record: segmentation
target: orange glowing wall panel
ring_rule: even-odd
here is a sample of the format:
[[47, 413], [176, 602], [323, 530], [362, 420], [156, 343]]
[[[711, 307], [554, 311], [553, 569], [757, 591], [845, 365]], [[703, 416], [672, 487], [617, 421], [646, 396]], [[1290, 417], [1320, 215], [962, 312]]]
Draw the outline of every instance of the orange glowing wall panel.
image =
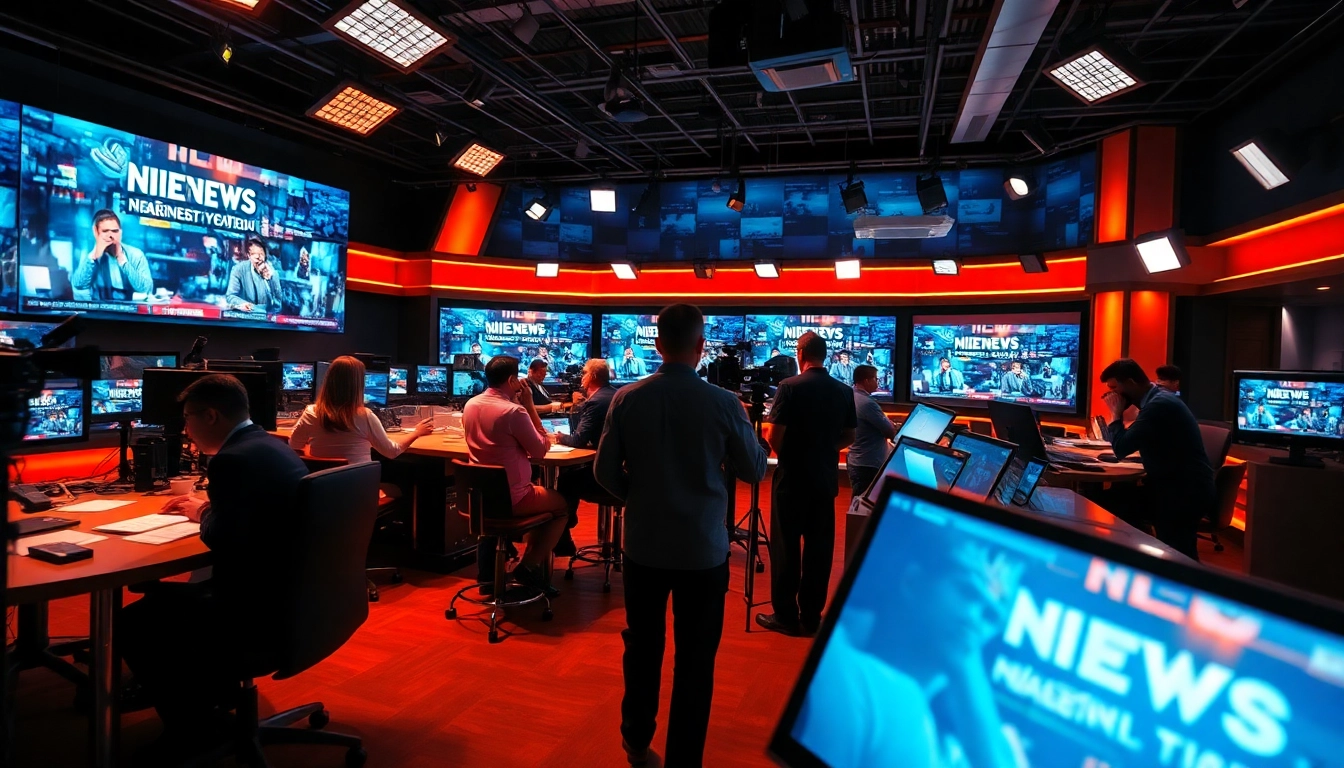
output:
[[1097, 381], [1097, 377], [1104, 368], [1123, 354], [1125, 301], [1124, 291], [1112, 291], [1095, 294], [1093, 301], [1091, 352], [1092, 362], [1088, 387], [1092, 393], [1090, 415], [1103, 415], [1107, 413], [1100, 396], [1106, 391]]
[[1170, 312], [1170, 294], [1162, 291], [1135, 291], [1130, 294], [1128, 344], [1127, 356], [1137, 361], [1151, 377], [1155, 376], [1156, 368], [1169, 362], [1169, 341], [1171, 333]]
[[115, 448], [99, 448], [95, 449], [76, 449], [47, 453], [14, 456], [17, 465], [18, 476], [12, 467], [10, 471], [10, 480], [13, 481], [20, 477], [24, 483], [47, 482], [72, 478], [87, 479], [96, 468], [103, 471], [116, 469]]
[[445, 217], [433, 249], [436, 253], [475, 256], [480, 254], [504, 188], [500, 185], [477, 182], [472, 193], [462, 183], [457, 186], [448, 211]]
[[1136, 159], [1133, 177], [1133, 231], [1135, 235], [1171, 228], [1174, 224], [1176, 153], [1176, 128], [1146, 126], [1137, 129], [1137, 142]]
[[1127, 130], [1108, 137], [1101, 142], [1098, 204], [1097, 209], [1097, 243], [1105, 243], [1125, 240], [1128, 236], [1129, 202], [1130, 192], [1130, 150], [1132, 131]]
[[1314, 264], [1336, 262], [1344, 270], [1344, 209], [1333, 215], [1245, 240], [1238, 238], [1227, 247], [1225, 280], [1245, 276], [1254, 276]]

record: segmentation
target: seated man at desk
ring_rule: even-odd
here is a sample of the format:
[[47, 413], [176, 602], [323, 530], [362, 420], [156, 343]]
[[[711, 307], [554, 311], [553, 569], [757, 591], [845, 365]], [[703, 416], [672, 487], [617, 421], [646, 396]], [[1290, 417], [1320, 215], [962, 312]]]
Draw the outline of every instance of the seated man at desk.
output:
[[[1215, 499], [1213, 474], [1196, 419], [1182, 400], [1151, 382], [1142, 367], [1132, 359], [1120, 359], [1107, 366], [1099, 380], [1109, 391], [1102, 396], [1109, 412], [1108, 433], [1114, 454], [1121, 459], [1139, 452], [1145, 472], [1143, 485], [1117, 484], [1109, 490], [1088, 494], [1091, 498], [1117, 516], [1136, 526], [1151, 522], [1158, 539], [1191, 558], [1197, 560], [1197, 526], [1200, 519], [1212, 510]], [[1124, 425], [1123, 414], [1130, 405], [1138, 408], [1138, 416], [1128, 428]]]
[[531, 391], [534, 404], [538, 413], [543, 414], [551, 413], [560, 409], [562, 404], [552, 402], [550, 394], [543, 385], [549, 370], [549, 362], [545, 359], [538, 357], [529, 364], [526, 382], [528, 387]]
[[282, 578], [294, 546], [291, 530], [299, 482], [308, 472], [293, 450], [250, 421], [247, 391], [235, 376], [215, 373], [196, 380], [180, 394], [187, 434], [203, 455], [213, 456], [208, 467], [208, 501], [187, 496], [171, 498], [161, 511], [166, 514], [180, 514], [200, 522], [200, 537], [213, 553], [213, 578], [201, 585], [164, 585], [122, 610], [118, 631], [119, 651], [163, 719], [164, 733], [151, 760], [167, 766], [212, 745], [206, 740], [223, 735], [213, 711], [237, 686], [235, 669], [246, 661], [260, 660], [277, 643], [269, 634], [283, 608], [275, 599], [274, 580]]
[[[581, 381], [586, 397], [577, 408], [571, 420], [574, 425], [570, 435], [557, 434], [552, 437], [556, 443], [570, 447], [596, 449], [601, 437], [610, 403], [617, 390], [610, 383], [610, 370], [605, 360], [592, 359], [585, 364]], [[575, 552], [575, 546], [569, 532], [577, 523], [577, 510], [580, 500], [592, 500], [608, 495], [595, 480], [591, 466], [581, 466], [564, 471], [558, 479], [558, 490], [565, 498], [568, 505], [568, 526], [555, 550], [556, 556], [570, 556]]]
[[[463, 429], [470, 462], [505, 467], [514, 517], [526, 517], [546, 512], [560, 512], [566, 509], [565, 499], [556, 491], [533, 485], [531, 461], [543, 458], [549, 449], [550, 439], [537, 413], [531, 390], [519, 377], [519, 362], [517, 358], [501, 355], [490, 358], [485, 371], [488, 388], [481, 394], [471, 399], [463, 409]], [[546, 574], [546, 562], [565, 529], [566, 521], [561, 517], [525, 534], [526, 550], [514, 572], [514, 578], [524, 584], [557, 595]], [[478, 568], [484, 564], [478, 556]]]

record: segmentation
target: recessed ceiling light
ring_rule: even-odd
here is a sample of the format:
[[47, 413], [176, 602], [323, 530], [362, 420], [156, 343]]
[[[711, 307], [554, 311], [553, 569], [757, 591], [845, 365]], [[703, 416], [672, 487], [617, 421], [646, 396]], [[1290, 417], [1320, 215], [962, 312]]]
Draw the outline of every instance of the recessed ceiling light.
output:
[[837, 279], [858, 279], [861, 275], [861, 263], [859, 259], [844, 259], [835, 261], [835, 273]]
[[1135, 247], [1147, 272], [1151, 274], [1177, 270], [1189, 265], [1189, 257], [1178, 237], [1171, 231], [1162, 231], [1141, 236], [1135, 240]]
[[934, 273], [937, 275], [946, 275], [953, 276], [959, 274], [960, 263], [955, 259], [935, 259], [932, 263]]
[[457, 154], [452, 161], [452, 166], [461, 170], [483, 177], [489, 173], [504, 159], [505, 155], [473, 141]]
[[356, 45], [369, 51], [404, 72], [413, 70], [436, 53], [454, 42], [452, 35], [438, 29], [425, 17], [407, 3], [397, 0], [355, 0], [329, 20], [324, 26]]
[[633, 280], [638, 278], [638, 271], [634, 264], [629, 262], [612, 262], [610, 265], [613, 272], [618, 279], [625, 280]]
[[758, 278], [772, 279], [780, 277], [780, 266], [778, 261], [766, 260], [768, 261], [759, 261], [754, 264], [754, 269]]
[[371, 95], [357, 86], [348, 83], [340, 86], [332, 93], [309, 110], [308, 115], [363, 136], [368, 135], [400, 111], [399, 107]]
[[553, 262], [541, 262], [536, 265], [535, 275], [539, 278], [554, 278], [558, 276], [559, 268], [559, 263]]
[[1264, 148], [1255, 140], [1251, 140], [1231, 150], [1232, 154], [1255, 179], [1267, 190], [1276, 188], [1285, 184], [1290, 180], [1283, 169], [1269, 155]]
[[1087, 104], [1095, 104], [1143, 85], [1140, 80], [1116, 61], [1115, 57], [1104, 52], [1099, 47], [1091, 46], [1047, 70], [1050, 77]]
[[596, 188], [590, 190], [590, 209], [595, 212], [614, 213], [616, 210], [616, 190], [609, 188]]

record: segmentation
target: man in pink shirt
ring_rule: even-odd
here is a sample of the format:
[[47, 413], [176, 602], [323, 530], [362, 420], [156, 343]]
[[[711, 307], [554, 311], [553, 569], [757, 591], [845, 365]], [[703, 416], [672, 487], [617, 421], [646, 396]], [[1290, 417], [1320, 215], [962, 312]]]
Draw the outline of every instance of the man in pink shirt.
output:
[[513, 573], [517, 581], [555, 595], [559, 592], [550, 585], [545, 566], [548, 557], [566, 528], [567, 502], [557, 491], [531, 484], [532, 460], [544, 457], [551, 443], [538, 415], [530, 389], [519, 377], [519, 360], [513, 357], [496, 356], [487, 363], [485, 373], [489, 389], [468, 401], [463, 411], [463, 427], [471, 463], [504, 467], [509, 484], [514, 517], [525, 517], [547, 512], [560, 514], [558, 518], [525, 534], [526, 550]]

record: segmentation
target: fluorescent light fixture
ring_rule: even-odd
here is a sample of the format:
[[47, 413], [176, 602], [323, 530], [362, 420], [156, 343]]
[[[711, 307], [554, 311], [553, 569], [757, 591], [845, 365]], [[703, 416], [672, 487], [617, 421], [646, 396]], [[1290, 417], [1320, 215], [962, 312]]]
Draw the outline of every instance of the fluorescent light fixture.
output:
[[616, 190], [609, 188], [595, 188], [590, 190], [590, 207], [593, 212], [615, 213], [616, 209]]
[[736, 191], [731, 194], [727, 202], [727, 207], [739, 213], [743, 210], [746, 198], [745, 183], [744, 179], [739, 178]]
[[534, 198], [528, 202], [524, 209], [525, 214], [534, 221], [544, 221], [550, 214], [553, 209], [553, 204], [548, 194], [543, 194], [542, 196]]
[[943, 258], [945, 259], [934, 259], [932, 263], [933, 270], [936, 275], [943, 275], [954, 276], [959, 274], [960, 265], [957, 259]]
[[453, 36], [435, 27], [429, 19], [404, 0], [355, 0], [326, 22], [326, 28], [404, 72], [412, 71], [440, 51], [455, 42]]
[[1011, 200], [1019, 200], [1028, 196], [1031, 192], [1031, 188], [1029, 182], [1024, 178], [1020, 176], [1012, 176], [1005, 182], [1004, 186], [1005, 192]]
[[451, 165], [456, 168], [478, 176], [484, 177], [489, 173], [504, 159], [505, 155], [478, 143], [472, 142], [465, 147], [453, 158]]
[[1071, 93], [1087, 104], [1096, 104], [1134, 89], [1144, 84], [1134, 74], [1117, 62], [1116, 57], [1105, 52], [1093, 44], [1047, 70], [1050, 77]]
[[852, 279], [858, 279], [861, 275], [861, 263], [859, 259], [844, 259], [835, 261], [835, 270], [836, 278], [841, 280]]
[[1147, 272], [1153, 274], [1177, 270], [1189, 265], [1190, 261], [1181, 239], [1174, 230], [1166, 230], [1143, 235], [1135, 239], [1135, 248]]
[[625, 280], [635, 280], [638, 276], [638, 270], [634, 264], [629, 262], [612, 262], [610, 265], [613, 272], [618, 279]]
[[1231, 150], [1232, 154], [1255, 179], [1267, 190], [1273, 189], [1288, 183], [1290, 179], [1279, 163], [1275, 162], [1262, 145], [1255, 140], [1250, 140]]
[[754, 264], [754, 269], [758, 278], [773, 279], [778, 278], [781, 273], [779, 261], [769, 260], [763, 261], [759, 261]]
[[554, 278], [558, 276], [560, 264], [555, 262], [539, 262], [536, 266], [535, 276], [539, 278]]
[[715, 273], [715, 268], [710, 262], [699, 261], [693, 263], [693, 268], [695, 275], [698, 279], [712, 279]]
[[352, 83], [344, 83], [308, 111], [307, 115], [363, 136], [367, 136], [399, 112], [400, 108], [370, 94]]

